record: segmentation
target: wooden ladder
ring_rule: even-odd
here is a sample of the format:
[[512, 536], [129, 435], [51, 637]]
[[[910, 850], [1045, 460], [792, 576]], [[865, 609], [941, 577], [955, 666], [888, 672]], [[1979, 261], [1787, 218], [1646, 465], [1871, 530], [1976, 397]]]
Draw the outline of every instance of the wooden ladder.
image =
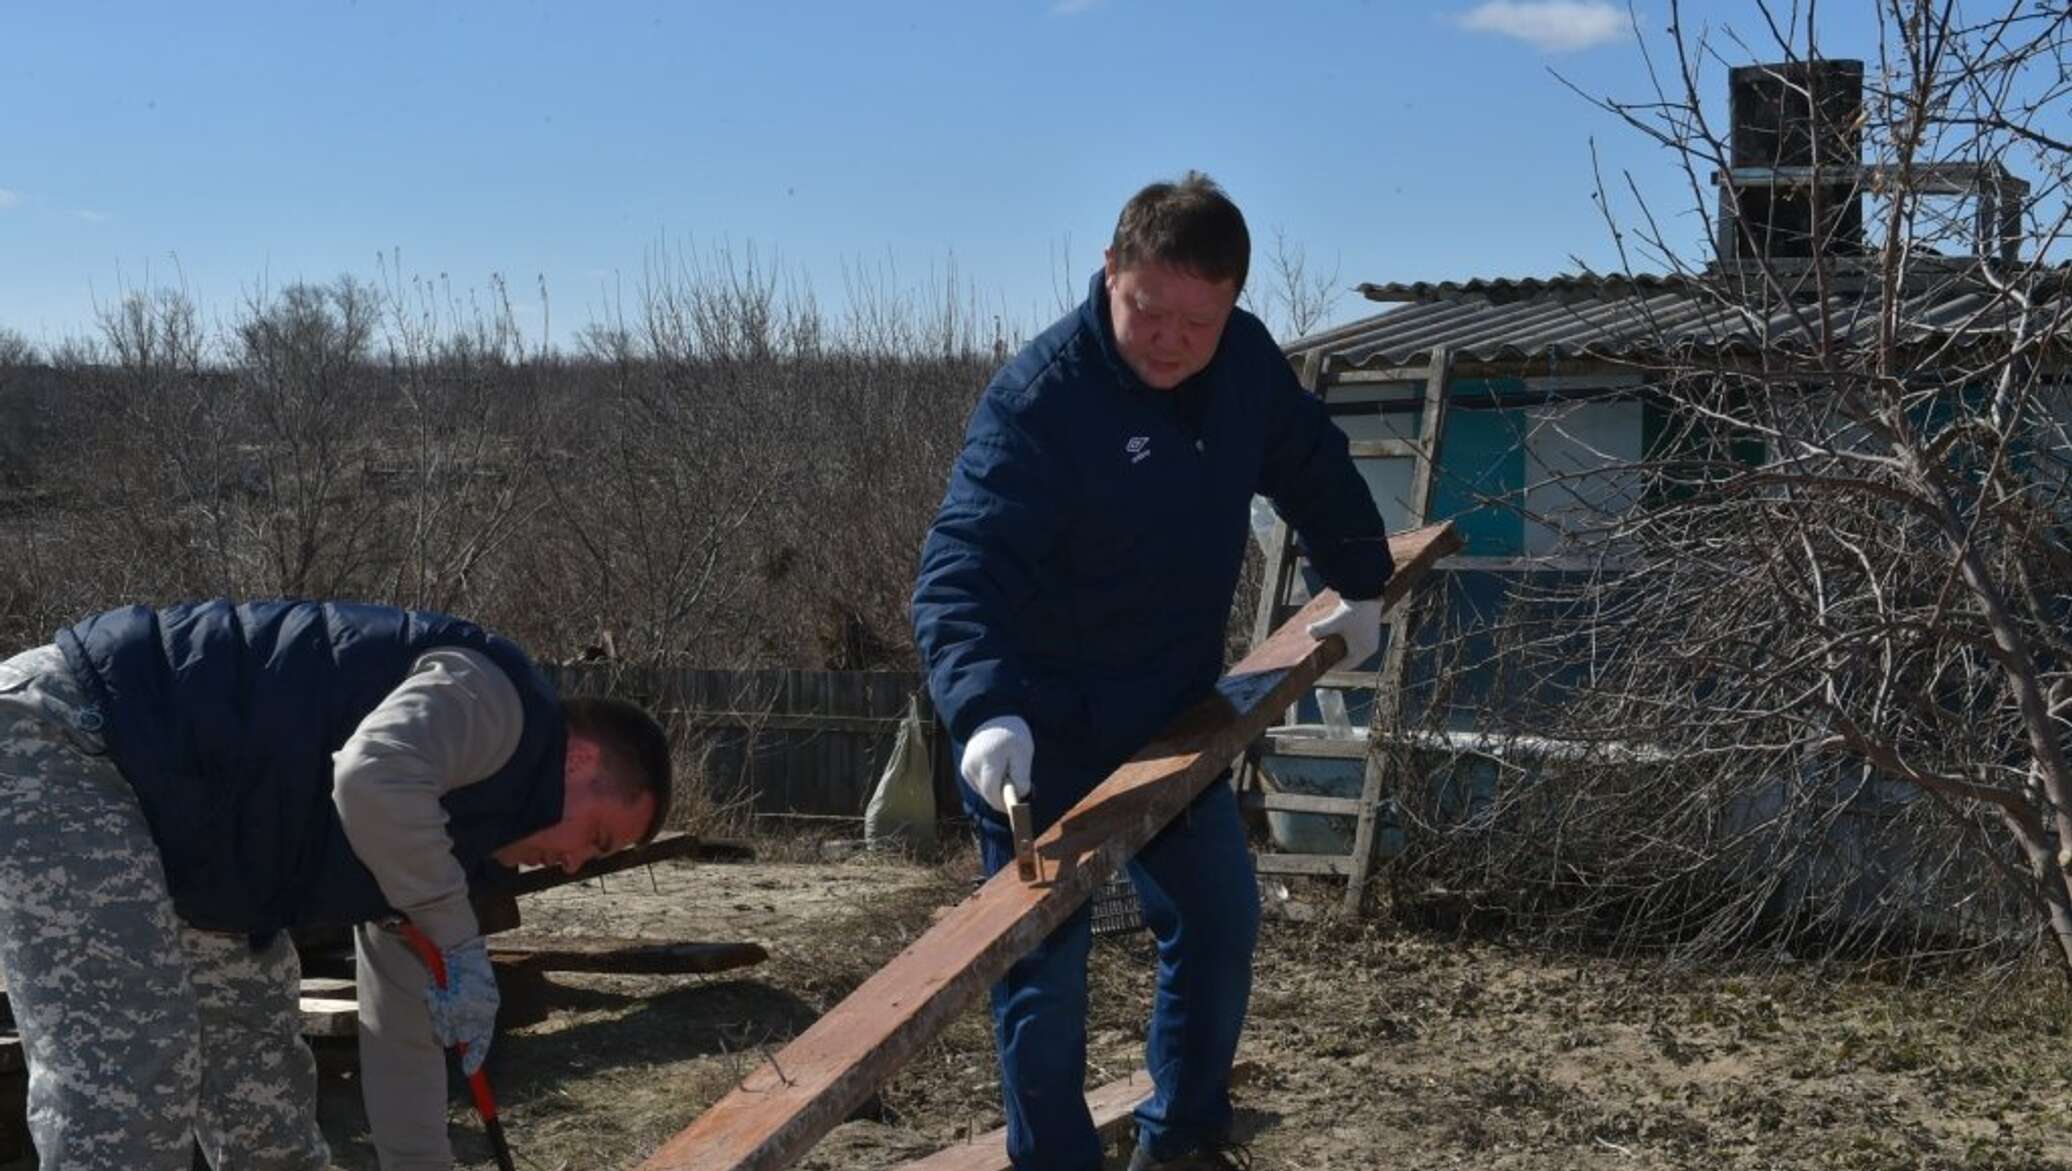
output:
[[[1347, 876], [1344, 911], [1358, 915], [1373, 862], [1378, 814], [1384, 790], [1383, 742], [1400, 724], [1413, 609], [1407, 598], [1387, 611], [1381, 664], [1377, 670], [1359, 670], [1356, 663], [1326, 674], [1317, 682], [1316, 697], [1327, 727], [1346, 726], [1344, 693], [1349, 690], [1373, 689], [1374, 697], [1366, 742], [1352, 737], [1268, 737], [1254, 747], [1244, 771], [1254, 792], [1245, 794], [1248, 807], [1292, 813], [1350, 815], [1357, 819], [1352, 852], [1347, 855], [1260, 853], [1255, 861], [1259, 873]], [[1444, 346], [1436, 346], [1424, 365], [1371, 370], [1352, 369], [1314, 349], [1303, 358], [1301, 384], [1328, 405], [1333, 390], [1359, 385], [1408, 383], [1417, 388], [1417, 437], [1349, 440], [1350, 454], [1356, 460], [1413, 459], [1404, 529], [1428, 524], [1453, 357]], [[1277, 754], [1363, 760], [1363, 785], [1359, 798], [1265, 792], [1255, 759], [1268, 740]], [[1281, 520], [1268, 543], [1265, 572], [1255, 624], [1255, 644], [1307, 599], [1294, 532]]]

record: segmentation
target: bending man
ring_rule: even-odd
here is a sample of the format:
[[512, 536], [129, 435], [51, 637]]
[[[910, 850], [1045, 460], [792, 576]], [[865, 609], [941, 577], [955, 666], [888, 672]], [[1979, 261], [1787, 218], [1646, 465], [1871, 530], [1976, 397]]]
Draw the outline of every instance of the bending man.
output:
[[[488, 1053], [497, 1005], [494, 977], [468, 898], [469, 885], [525, 864], [567, 867], [654, 836], [669, 807], [670, 759], [662, 729], [642, 710], [613, 700], [560, 700], [519, 647], [458, 618], [370, 605], [220, 601], [161, 609], [130, 607], [88, 617], [0, 666], [0, 958], [30, 1068], [29, 1126], [42, 1166], [67, 1171], [186, 1171], [194, 1142], [217, 1170], [303, 1171], [329, 1162], [315, 1119], [316, 1067], [298, 1026], [299, 965], [288, 929], [357, 925], [364, 1095], [384, 1171], [448, 1169], [444, 1046], [466, 1042], [470, 1071]], [[393, 926], [407, 916], [444, 951], [450, 987], [441, 994]]]

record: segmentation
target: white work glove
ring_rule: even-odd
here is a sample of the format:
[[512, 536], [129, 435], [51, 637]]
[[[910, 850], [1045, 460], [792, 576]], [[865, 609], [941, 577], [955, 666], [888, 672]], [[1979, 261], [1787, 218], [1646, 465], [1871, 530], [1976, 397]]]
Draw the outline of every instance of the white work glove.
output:
[[1382, 599], [1348, 600], [1341, 599], [1335, 609], [1325, 617], [1308, 625], [1306, 630], [1310, 637], [1320, 641], [1333, 634], [1339, 635], [1346, 645], [1346, 656], [1337, 666], [1342, 669], [1355, 669], [1379, 649], [1381, 638]]
[[460, 1047], [462, 1073], [471, 1076], [483, 1063], [492, 1041], [500, 997], [484, 939], [478, 938], [442, 952], [446, 979], [443, 986], [435, 979], [428, 980], [424, 995], [435, 1035], [443, 1047]]
[[982, 723], [967, 741], [960, 764], [960, 771], [967, 784], [993, 809], [1005, 814], [1005, 787], [1011, 783], [1022, 798], [1026, 799], [1031, 791], [1031, 775], [1034, 747], [1033, 736], [1026, 722], [1015, 716], [1001, 716]]

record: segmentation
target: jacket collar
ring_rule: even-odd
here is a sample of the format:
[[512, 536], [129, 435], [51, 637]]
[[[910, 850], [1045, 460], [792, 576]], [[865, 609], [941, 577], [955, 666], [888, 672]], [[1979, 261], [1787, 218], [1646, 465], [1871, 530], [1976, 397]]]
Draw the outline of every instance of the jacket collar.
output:
[[1101, 357], [1122, 390], [1148, 394], [1148, 389], [1122, 358], [1116, 341], [1103, 269], [1096, 269], [1090, 281], [1088, 296], [1079, 310], [1083, 327], [1096, 339]]

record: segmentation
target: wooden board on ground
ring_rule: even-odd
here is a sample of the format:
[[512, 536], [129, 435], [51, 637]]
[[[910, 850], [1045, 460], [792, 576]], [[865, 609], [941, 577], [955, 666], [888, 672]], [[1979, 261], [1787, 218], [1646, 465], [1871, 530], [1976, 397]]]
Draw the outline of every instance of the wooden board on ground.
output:
[[769, 957], [763, 946], [748, 942], [644, 942], [616, 938], [560, 937], [529, 939], [499, 937], [489, 943], [490, 958], [499, 965], [542, 971], [581, 972], [623, 974], [691, 974], [712, 973], [759, 964]]
[[323, 977], [304, 977], [301, 983], [299, 1005], [302, 1035], [312, 1037], [349, 1037], [355, 1035], [357, 1026], [357, 1009], [355, 987], [352, 980]]
[[0, 1033], [0, 1162], [11, 1162], [31, 1154], [26, 1116], [26, 1065], [20, 1039], [11, 1033]]
[[[596, 860], [571, 874], [554, 867], [538, 867], [515, 874], [504, 886], [482, 885], [470, 890], [470, 901], [481, 933], [492, 936], [522, 927], [518, 897], [667, 860], [688, 859], [704, 862], [750, 861], [755, 855], [753, 844], [731, 839], [709, 839], [681, 833], [666, 833], [649, 842]], [[293, 934], [307, 973], [340, 974], [351, 970], [352, 934], [346, 927], [296, 930]]]
[[646, 843], [595, 860], [571, 874], [554, 867], [539, 867], [521, 872], [497, 890], [514, 896], [533, 893], [572, 883], [581, 882], [657, 862], [682, 858], [711, 862], [751, 861], [755, 855], [753, 844], [730, 839], [708, 839], [682, 833], [665, 833]]
[[[1295, 615], [1224, 675], [1215, 689], [1038, 838], [1039, 882], [1023, 883], [1010, 868], [1000, 872], [778, 1053], [762, 1062], [732, 1091], [643, 1163], [639, 1171], [777, 1171], [790, 1165], [855, 1108], [1070, 914], [1208, 784], [1344, 653], [1337, 639], [1318, 645], [1304, 629], [1336, 606], [1337, 597], [1326, 591]], [[1393, 606], [1460, 540], [1448, 524], [1393, 537], [1389, 546], [1398, 569], [1384, 597]]]
[[[522, 973], [571, 972], [626, 974], [706, 974], [755, 965], [767, 959], [767, 950], [755, 943], [649, 942], [612, 938], [564, 937], [548, 939], [493, 939], [489, 947], [490, 958], [500, 969], [499, 980], [507, 979], [512, 969]], [[353, 979], [307, 975], [302, 981], [299, 996], [303, 1035], [314, 1037], [352, 1036], [356, 1028], [356, 991]], [[0, 1053], [0, 1072], [5, 1072], [4, 1053]]]
[[[1013, 1171], [1006, 1152], [1006, 1129], [1000, 1128], [899, 1167], [894, 1171]], [[1149, 1096], [1153, 1086], [1147, 1071], [1137, 1070], [1130, 1076], [1111, 1082], [1088, 1093], [1086, 1100], [1097, 1134], [1106, 1140], [1121, 1131], [1137, 1106]], [[1252, 1063], [1241, 1058], [1231, 1069], [1231, 1084], [1236, 1085], [1246, 1081], [1252, 1071]]]

